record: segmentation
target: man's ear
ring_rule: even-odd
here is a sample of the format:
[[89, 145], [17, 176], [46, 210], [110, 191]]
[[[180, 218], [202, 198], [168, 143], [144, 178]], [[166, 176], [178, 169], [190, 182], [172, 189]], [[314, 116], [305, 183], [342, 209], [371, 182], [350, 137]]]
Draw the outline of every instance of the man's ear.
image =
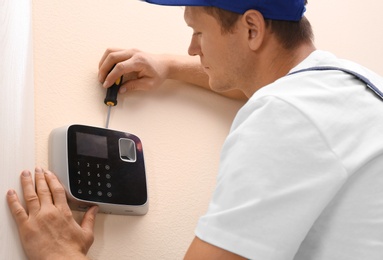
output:
[[255, 50], [259, 49], [262, 44], [264, 40], [265, 34], [265, 21], [263, 16], [259, 11], [253, 10], [248, 10], [248, 11], [244, 13], [241, 19], [242, 25], [246, 27], [248, 31], [248, 42], [250, 49]]

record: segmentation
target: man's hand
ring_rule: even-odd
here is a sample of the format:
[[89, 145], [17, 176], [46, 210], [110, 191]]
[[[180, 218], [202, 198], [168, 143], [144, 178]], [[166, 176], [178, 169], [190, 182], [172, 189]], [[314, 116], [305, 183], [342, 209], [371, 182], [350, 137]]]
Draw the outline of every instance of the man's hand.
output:
[[54, 174], [48, 171], [44, 171], [40, 168], [35, 168], [35, 184], [34, 186], [30, 171], [23, 171], [21, 175], [21, 182], [26, 204], [26, 210], [21, 204], [17, 195], [14, 190], [9, 190], [7, 194], [7, 202], [18, 227], [20, 238], [26, 254], [29, 259], [86, 259], [86, 254], [93, 242], [94, 238], [93, 233], [95, 218], [98, 209], [95, 205], [86, 212], [80, 226], [74, 219], [66, 199], [65, 190]]
[[158, 55], [142, 52], [136, 49], [122, 50], [124, 49], [107, 49], [99, 62], [99, 81], [102, 82], [105, 88], [110, 87], [119, 77], [124, 76], [124, 81], [120, 89], [120, 93], [123, 93], [128, 90], [152, 90], [158, 88], [168, 77], [169, 71], [169, 65], [165, 55]]

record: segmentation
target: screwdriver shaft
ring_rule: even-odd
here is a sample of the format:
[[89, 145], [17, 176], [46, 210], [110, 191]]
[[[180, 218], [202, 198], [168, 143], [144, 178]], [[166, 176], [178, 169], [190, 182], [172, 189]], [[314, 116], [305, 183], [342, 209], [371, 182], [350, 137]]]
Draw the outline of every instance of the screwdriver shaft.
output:
[[108, 128], [109, 124], [110, 117], [111, 111], [112, 106], [108, 106], [108, 110], [106, 122], [106, 127], [104, 128]]

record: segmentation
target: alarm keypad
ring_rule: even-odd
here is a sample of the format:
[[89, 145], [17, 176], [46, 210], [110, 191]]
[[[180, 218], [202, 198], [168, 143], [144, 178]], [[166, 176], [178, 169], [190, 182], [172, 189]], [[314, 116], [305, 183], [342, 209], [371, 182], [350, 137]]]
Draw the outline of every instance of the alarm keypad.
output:
[[93, 201], [107, 200], [113, 198], [113, 193], [112, 189], [113, 185], [113, 169], [107, 164], [96, 163], [92, 163], [88, 161], [82, 160], [77, 160], [75, 168], [76, 175], [71, 184], [71, 191], [73, 195], [81, 199]]

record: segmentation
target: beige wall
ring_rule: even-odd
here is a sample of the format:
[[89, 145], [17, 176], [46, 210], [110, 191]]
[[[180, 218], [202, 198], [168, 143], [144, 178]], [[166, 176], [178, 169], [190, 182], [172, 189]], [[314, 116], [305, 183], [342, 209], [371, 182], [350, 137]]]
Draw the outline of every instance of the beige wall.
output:
[[383, 31], [381, 27], [383, 23], [383, 17], [381, 13], [383, 6], [382, 1], [368, 0], [361, 1], [359, 0], [339, 0], [335, 1], [329, 0], [308, 0], [307, 16], [311, 22], [314, 29], [317, 47], [322, 49], [331, 51], [340, 57], [350, 59], [370, 68], [383, 75], [383, 64], [382, 60], [383, 54], [383, 50], [382, 46], [383, 40]]
[[[214, 184], [218, 166], [219, 152], [232, 120], [241, 103], [229, 100], [219, 96], [175, 82], [167, 82], [160, 90], [149, 93], [135, 92], [120, 97], [118, 106], [112, 110], [111, 128], [136, 134], [142, 139], [147, 167], [150, 203], [149, 213], [142, 217], [119, 216], [99, 214], [96, 225], [96, 240], [89, 254], [93, 259], [180, 259], [193, 237], [193, 231], [198, 218], [206, 209]], [[167, 52], [186, 53], [191, 31], [183, 23], [183, 9], [178, 7], [170, 8], [154, 6], [135, 0], [86, 0], [78, 1], [40, 0], [33, 2], [35, 113], [36, 164], [47, 167], [48, 137], [51, 130], [62, 125], [77, 123], [104, 127], [107, 109], [103, 102], [105, 91], [97, 81], [97, 67], [99, 59], [107, 47], [136, 48], [158, 53]], [[334, 52], [340, 56], [355, 60], [383, 74], [383, 68], [381, 60], [383, 35], [380, 26], [383, 19], [379, 12], [383, 6], [379, 1], [323, 0], [318, 1], [310, 0], [307, 14], [314, 28], [317, 46]]]

